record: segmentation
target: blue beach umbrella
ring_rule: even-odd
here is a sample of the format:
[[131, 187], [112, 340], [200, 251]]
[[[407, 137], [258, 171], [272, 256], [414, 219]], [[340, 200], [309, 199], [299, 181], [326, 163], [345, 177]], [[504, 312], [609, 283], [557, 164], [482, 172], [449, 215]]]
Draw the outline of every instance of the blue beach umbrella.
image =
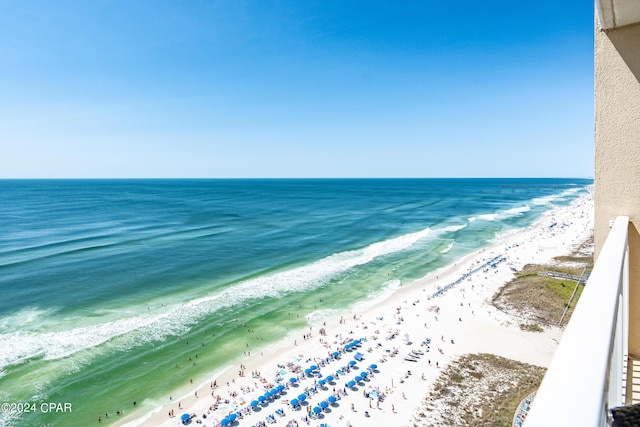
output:
[[357, 365], [356, 364], [356, 362], [354, 360], [350, 360], [348, 364], [351, 366]]
[[227, 417], [232, 423], [235, 419], [236, 421], [237, 415], [235, 413], [233, 413], [231, 414]]
[[313, 372], [312, 371], [311, 369], [305, 369], [305, 374], [309, 375]]
[[320, 405], [322, 408], [326, 408], [330, 405], [325, 401], [322, 401], [321, 403], [320, 401]]
[[262, 395], [258, 397], [258, 399], [260, 402], [264, 402], [266, 399], [267, 398], [263, 395]]
[[322, 379], [318, 381], [318, 384], [322, 386], [326, 383], [326, 380], [324, 379]]
[[369, 367], [372, 369], [377, 369], [377, 365], [375, 364], [371, 364]]
[[221, 425], [223, 426], [227, 426], [230, 422], [231, 421], [227, 418], [223, 418], [220, 422]]
[[358, 375], [359, 376], [357, 376], [353, 379], [357, 382], [358, 382], [362, 381], [362, 377]]
[[362, 372], [360, 375], [363, 379], [367, 377], [367, 375], [368, 375], [366, 371]]
[[299, 402], [298, 400], [294, 398], [294, 400], [293, 398], [290, 402], [291, 405], [295, 407], [296, 406], [300, 403]]
[[298, 396], [298, 400], [301, 402], [306, 400], [306, 396], [305, 394], [301, 394]]
[[329, 395], [328, 401], [331, 403], [335, 403], [337, 400], [335, 396], [331, 395], [330, 397]]
[[180, 416], [182, 417], [180, 418], [182, 422], [189, 420], [190, 418], [189, 414], [186, 414], [186, 413]]
[[285, 390], [285, 387], [282, 385], [278, 385], [277, 387], [277, 391], [280, 392], [281, 392]]
[[354, 382], [356, 381], [349, 381], [347, 384], [348, 386], [352, 388], [353, 387], [354, 387], [356, 383]]
[[289, 380], [289, 382], [294, 383], [298, 382], [296, 381], [298, 380], [294, 377], [291, 377]]
[[317, 414], [321, 413], [322, 411], [323, 410], [319, 407], [317, 406], [313, 408], [313, 412]]
[[317, 369], [319, 368], [315, 365], [311, 365], [309, 369], [313, 370], [312, 371]]
[[337, 352], [333, 352], [332, 355], [335, 359], [336, 358], [339, 356], [339, 352], [335, 351]]
[[332, 375], [330, 375], [326, 377], [326, 381], [331, 382], [335, 379], [334, 378]]
[[253, 407], [257, 407], [259, 404], [260, 403], [256, 400], [253, 400], [250, 405]]

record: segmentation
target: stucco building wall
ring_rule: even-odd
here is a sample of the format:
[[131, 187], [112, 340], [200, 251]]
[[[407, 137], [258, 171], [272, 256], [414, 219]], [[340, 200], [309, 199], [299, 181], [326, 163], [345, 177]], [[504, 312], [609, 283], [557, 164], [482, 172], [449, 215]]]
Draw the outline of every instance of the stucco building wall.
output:
[[640, 152], [640, 24], [602, 31], [596, 15], [595, 37], [595, 254], [597, 258], [609, 230], [609, 221], [620, 215], [630, 216], [629, 236], [630, 254], [629, 264], [630, 268], [630, 305], [636, 309], [630, 310], [629, 353], [636, 359], [640, 358]]

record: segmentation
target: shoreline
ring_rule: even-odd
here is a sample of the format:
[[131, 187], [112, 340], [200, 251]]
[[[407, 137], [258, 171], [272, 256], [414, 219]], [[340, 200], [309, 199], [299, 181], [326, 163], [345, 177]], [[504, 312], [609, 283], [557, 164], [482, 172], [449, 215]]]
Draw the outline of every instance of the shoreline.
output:
[[[406, 425], [442, 369], [462, 354], [487, 352], [540, 366], [548, 365], [561, 334], [561, 329], [549, 327], [542, 333], [521, 331], [514, 323], [518, 321], [492, 307], [488, 301], [496, 290], [513, 278], [512, 268], [519, 270], [528, 262], [542, 263], [569, 250], [592, 226], [592, 194], [576, 199], [569, 207], [556, 208], [528, 227], [499, 237], [495, 242], [413, 282], [396, 287], [372, 303], [358, 302], [349, 311], [327, 318], [316, 318], [309, 326], [310, 339], [297, 340], [304, 330], [292, 331], [285, 337], [213, 374], [210, 380], [196, 386], [178, 399], [173, 399], [142, 416], [134, 413], [114, 423], [119, 426], [179, 426], [182, 413], [195, 414], [201, 426], [218, 426], [228, 413], [247, 412], [232, 425], [251, 426], [282, 410], [285, 416], [276, 415], [274, 425], [303, 424], [308, 404], [294, 409], [287, 402], [307, 389], [312, 404], [332, 394], [331, 389], [342, 389], [338, 399], [309, 424], [360, 425], [370, 421], [364, 412], [370, 410], [379, 424]], [[377, 364], [378, 368], [354, 388], [343, 387], [342, 377], [327, 389], [317, 393], [319, 376], [303, 375], [295, 386], [287, 381], [294, 372], [287, 371], [280, 382], [275, 381], [277, 368], [292, 363], [304, 369], [304, 365], [322, 360], [335, 351], [340, 351], [340, 359], [327, 361], [320, 371], [324, 377], [342, 367], [356, 352], [343, 351], [344, 342], [354, 338], [367, 340], [356, 350], [364, 356], [363, 366], [356, 365], [359, 372], [367, 372], [367, 365]], [[259, 405], [260, 411], [251, 410], [250, 402], [266, 391], [259, 377], [271, 385], [280, 384], [287, 388], [266, 405]], [[497, 256], [506, 259], [493, 267], [482, 268], [469, 276], [464, 276], [471, 270]], [[361, 395], [377, 389], [376, 395], [385, 397], [374, 404], [372, 399], [362, 400]], [[260, 372], [259, 376], [239, 376], [238, 362], [244, 367], [243, 372]], [[456, 282], [439, 296], [431, 297], [437, 290]], [[209, 410], [214, 403], [213, 395], [219, 397], [216, 411]], [[427, 337], [431, 339], [431, 351], [422, 343]], [[406, 354], [423, 352], [414, 361]], [[554, 229], [548, 226], [553, 222], [564, 225]], [[415, 343], [407, 344], [403, 340], [407, 337]], [[211, 388], [212, 381], [217, 381], [217, 387]], [[319, 334], [321, 328], [326, 330], [326, 335]], [[574, 213], [581, 209], [581, 217]], [[175, 417], [168, 416], [173, 409]]]

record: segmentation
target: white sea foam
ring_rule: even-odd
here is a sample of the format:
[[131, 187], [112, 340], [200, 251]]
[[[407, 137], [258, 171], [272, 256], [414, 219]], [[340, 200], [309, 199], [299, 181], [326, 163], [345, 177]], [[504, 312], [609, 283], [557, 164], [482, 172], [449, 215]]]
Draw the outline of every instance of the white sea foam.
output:
[[453, 240], [452, 240], [447, 247], [443, 249], [440, 251], [442, 254], [446, 254], [447, 253], [453, 248], [454, 242]]
[[525, 206], [517, 207], [504, 210], [493, 213], [487, 214], [478, 215], [477, 218], [486, 221], [495, 221], [505, 219], [516, 216], [520, 215], [531, 210], [531, 206], [526, 205]]
[[500, 215], [505, 216], [516, 216], [522, 213], [524, 213], [532, 210], [531, 209], [530, 206], [526, 205], [525, 206], [519, 207], [514, 208], [506, 210]]
[[[584, 190], [584, 188], [571, 188], [566, 190], [561, 193], [547, 196], [540, 197], [532, 199], [530, 203], [534, 205], [551, 205], [555, 201], [566, 197], [575, 195], [575, 193], [579, 192]], [[590, 189], [590, 186], [586, 187]]]
[[478, 215], [478, 217], [476, 218], [486, 221], [494, 221], [498, 218], [498, 214], [496, 213], [491, 213], [493, 214], [488, 214]]
[[463, 229], [467, 227], [467, 224], [462, 224], [464, 225], [454, 225], [448, 226], [442, 231], [449, 232], [455, 232]]
[[[427, 229], [372, 244], [364, 248], [338, 253], [300, 267], [247, 280], [228, 287], [211, 295], [179, 304], [167, 305], [161, 311], [125, 317], [91, 325], [60, 330], [41, 331], [36, 329], [16, 331], [0, 334], [0, 369], [35, 358], [50, 360], [60, 359], [106, 343], [121, 349], [131, 348], [149, 342], [162, 339], [168, 335], [177, 335], [185, 333], [190, 325], [206, 315], [249, 299], [280, 296], [285, 293], [307, 291], [320, 286], [336, 275], [357, 266], [366, 264], [378, 258], [407, 249], [429, 235], [431, 229]], [[42, 313], [36, 313], [35, 318], [42, 317]], [[73, 323], [66, 320], [64, 324]]]
[[17, 312], [6, 316], [0, 317], [0, 330], [3, 330], [4, 332], [21, 330], [28, 328], [37, 327], [45, 323], [49, 317], [58, 310], [51, 308], [46, 309], [37, 307], [25, 307]]
[[543, 197], [535, 198], [531, 200], [531, 204], [536, 205], [546, 205], [553, 204], [551, 203], [559, 197], [557, 195], [553, 195], [551, 196], [547, 196]]
[[402, 286], [402, 282], [398, 279], [394, 279], [383, 283], [380, 291], [373, 294], [370, 297], [355, 304], [352, 311], [359, 312], [363, 312], [383, 301], [393, 292], [398, 289]]
[[332, 309], [323, 309], [321, 310], [317, 310], [310, 313], [305, 316], [306, 320], [312, 325], [333, 317], [340, 311]]

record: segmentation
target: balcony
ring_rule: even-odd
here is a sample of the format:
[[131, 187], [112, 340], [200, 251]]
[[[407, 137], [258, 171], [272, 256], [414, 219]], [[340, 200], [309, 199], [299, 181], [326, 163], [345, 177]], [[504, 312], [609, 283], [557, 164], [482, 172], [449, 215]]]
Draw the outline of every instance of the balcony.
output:
[[629, 291], [628, 236], [629, 218], [621, 216], [614, 221], [576, 309], [564, 333], [559, 346], [533, 402], [524, 427], [572, 426], [606, 426], [608, 409], [632, 402], [632, 376], [626, 373], [628, 354], [628, 299]]

